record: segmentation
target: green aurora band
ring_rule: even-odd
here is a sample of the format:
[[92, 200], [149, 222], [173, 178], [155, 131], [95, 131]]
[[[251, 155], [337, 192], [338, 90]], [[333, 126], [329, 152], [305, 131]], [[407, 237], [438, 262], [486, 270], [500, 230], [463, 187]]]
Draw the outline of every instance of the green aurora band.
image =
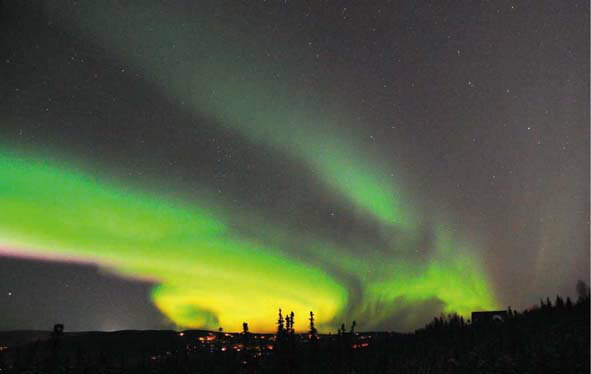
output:
[[348, 131], [347, 118], [338, 118], [333, 114], [342, 112], [330, 98], [336, 96], [329, 94], [315, 94], [286, 78], [279, 80], [275, 74], [288, 77], [286, 66], [259, 60], [260, 50], [248, 36], [248, 30], [235, 33], [207, 18], [189, 17], [173, 9], [150, 1], [122, 6], [117, 2], [90, 2], [79, 4], [73, 20], [90, 40], [99, 40], [123, 61], [129, 63], [175, 102], [197, 115], [204, 115], [257, 144], [271, 147], [305, 164], [325, 185], [348, 199], [357, 207], [385, 224], [406, 227], [414, 226], [416, 219], [408, 207], [403, 206], [402, 189], [386, 170], [391, 170], [376, 157], [367, 157], [354, 150], [365, 148], [354, 140], [362, 135]]
[[[221, 325], [228, 330], [238, 330], [245, 320], [255, 331], [273, 331], [276, 309], [281, 306], [303, 317], [311, 310], [316, 312], [321, 330], [328, 331], [345, 319], [356, 319], [368, 330], [391, 317], [401, 307], [434, 300], [443, 302], [445, 312], [456, 312], [465, 316], [475, 309], [497, 307], [480, 265], [467, 249], [456, 245], [450, 232], [440, 228], [437, 232], [434, 250], [425, 265], [381, 255], [352, 255], [350, 251], [313, 238], [306, 239], [302, 253], [293, 254], [281, 246], [302, 246], [300, 234], [282, 232], [274, 241], [235, 235], [224, 211], [211, 211], [215, 203], [201, 204], [195, 201], [184, 202], [161, 198], [111, 182], [107, 183], [66, 164], [0, 150], [0, 254], [93, 263], [126, 277], [150, 280], [158, 284], [152, 293], [153, 302], [171, 321], [182, 327], [216, 328]], [[350, 285], [346, 279], [353, 279], [361, 285], [362, 297], [353, 298]], [[281, 228], [269, 226], [260, 230], [281, 233]], [[240, 217], [240, 212], [231, 212], [233, 217]], [[416, 327], [417, 321], [407, 321]]]
[[[330, 94], [312, 94], [295, 80], [277, 80], [275, 74], [288, 75], [289, 69], [281, 65], [272, 65], [255, 57], [257, 48], [247, 32], [235, 33], [209, 19], [188, 18], [172, 9], [146, 1], [138, 5], [108, 1], [80, 3], [67, 20], [77, 25], [83, 35], [107, 47], [180, 106], [198, 116], [207, 117], [258, 145], [270, 147], [306, 165], [319, 180], [390, 229], [399, 233], [393, 248], [349, 248], [264, 221], [264, 216], [254, 224], [243, 212], [223, 210], [221, 202], [193, 199], [186, 201], [167, 199], [103, 180], [61, 162], [51, 162], [42, 157], [0, 152], [0, 254], [90, 262], [126, 277], [150, 280], [158, 284], [151, 293], [154, 303], [172, 322], [184, 327], [239, 329], [245, 320], [256, 331], [272, 331], [278, 306], [303, 316], [313, 309], [323, 332], [333, 329], [343, 321], [356, 319], [364, 329], [378, 328], [402, 309], [434, 301], [441, 303], [443, 312], [467, 315], [473, 310], [497, 307], [481, 264], [469, 245], [461, 245], [445, 226], [435, 226], [432, 248], [425, 260], [409, 260], [403, 253], [420, 236], [421, 228], [416, 215], [403, 199], [401, 186], [389, 176], [391, 167], [382, 163], [359, 144], [347, 118], [340, 118]], [[404, 326], [416, 327], [424, 321], [414, 320], [410, 312]], [[250, 226], [250, 235], [238, 234], [237, 226]], [[55, 13], [62, 17], [64, 7], [57, 6]]]

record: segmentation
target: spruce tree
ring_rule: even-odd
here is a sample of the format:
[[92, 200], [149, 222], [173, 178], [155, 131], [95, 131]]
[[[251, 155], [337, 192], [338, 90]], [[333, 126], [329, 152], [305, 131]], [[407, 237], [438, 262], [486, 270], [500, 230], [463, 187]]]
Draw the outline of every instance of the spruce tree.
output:
[[314, 319], [314, 314], [311, 310], [310, 312], [310, 316], [309, 321], [310, 321], [309, 330], [309, 339], [313, 341], [317, 340], [317, 329], [315, 328]]

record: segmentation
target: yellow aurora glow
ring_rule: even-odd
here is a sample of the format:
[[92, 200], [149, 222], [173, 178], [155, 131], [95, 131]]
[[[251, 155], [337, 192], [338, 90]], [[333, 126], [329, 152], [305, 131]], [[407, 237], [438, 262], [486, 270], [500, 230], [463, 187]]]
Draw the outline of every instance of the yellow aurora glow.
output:
[[[320, 329], [325, 332], [338, 324], [341, 318], [361, 318], [369, 316], [364, 308], [386, 299], [390, 301], [381, 304], [379, 315], [371, 314], [374, 323], [383, 320], [397, 308], [396, 300], [418, 301], [437, 298], [446, 304], [446, 310], [467, 313], [470, 309], [493, 307], [494, 302], [484, 277], [477, 265], [460, 251], [438, 251], [427, 267], [398, 263], [394, 259], [348, 258], [336, 250], [322, 268], [311, 260], [302, 260], [278, 248], [232, 234], [227, 224], [194, 202], [186, 208], [178, 203], [97, 181], [92, 176], [46, 162], [5, 153], [0, 156], [0, 201], [3, 211], [0, 221], [0, 247], [12, 249], [11, 255], [30, 255], [92, 262], [127, 277], [152, 280], [158, 283], [152, 294], [153, 302], [172, 321], [182, 327], [216, 328], [220, 325], [229, 330], [238, 330], [245, 320], [255, 331], [272, 331], [277, 308], [282, 307], [304, 317], [311, 310], [315, 311]], [[348, 284], [332, 274], [337, 269], [361, 280], [366, 294], [363, 300], [355, 300], [352, 314], [344, 315], [347, 309], [352, 310]], [[372, 277], [362, 276], [359, 270], [368, 267], [376, 269]], [[448, 239], [438, 241], [447, 248], [454, 244]], [[451, 281], [454, 288], [442, 287]], [[273, 227], [261, 228], [273, 231]]]

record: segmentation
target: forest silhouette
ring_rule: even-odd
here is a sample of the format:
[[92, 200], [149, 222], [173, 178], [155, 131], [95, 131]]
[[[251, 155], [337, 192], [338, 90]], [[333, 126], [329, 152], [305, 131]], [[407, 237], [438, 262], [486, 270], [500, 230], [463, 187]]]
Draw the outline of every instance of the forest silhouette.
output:
[[134, 331], [74, 333], [64, 332], [64, 325], [57, 324], [48, 339], [1, 347], [0, 352], [0, 373], [279, 373], [589, 373], [589, 330], [590, 295], [587, 283], [580, 281], [576, 286], [578, 297], [574, 302], [570, 297], [540, 300], [540, 304], [520, 312], [510, 309], [502, 312], [502, 318], [480, 318], [476, 323], [454, 314], [436, 317], [424, 327], [412, 333], [403, 334], [391, 332], [356, 332], [357, 322], [353, 321], [348, 329], [344, 322], [335, 334], [319, 334], [315, 326], [315, 316], [312, 311], [304, 320], [305, 332], [296, 332], [296, 317], [293, 312], [284, 314], [279, 308], [275, 334], [259, 334], [249, 331], [248, 322], [244, 322], [242, 333], [226, 333], [221, 327], [217, 332], [197, 331]]

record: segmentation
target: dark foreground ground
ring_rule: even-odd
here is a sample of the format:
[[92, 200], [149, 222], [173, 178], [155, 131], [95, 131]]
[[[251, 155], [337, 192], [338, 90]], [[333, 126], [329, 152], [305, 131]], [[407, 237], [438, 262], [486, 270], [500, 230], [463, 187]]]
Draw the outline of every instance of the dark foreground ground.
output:
[[493, 320], [470, 324], [455, 315], [437, 318], [424, 328], [412, 334], [401, 334], [384, 332], [366, 333], [345, 332], [333, 335], [318, 335], [285, 333], [273, 335], [193, 331], [139, 331], [95, 332], [52, 334], [48, 332], [23, 331], [0, 333], [0, 373], [276, 373], [570, 373], [589, 373], [589, 296], [583, 296], [575, 304], [569, 300], [543, 301], [541, 306], [521, 313], [510, 312], [503, 321]]

